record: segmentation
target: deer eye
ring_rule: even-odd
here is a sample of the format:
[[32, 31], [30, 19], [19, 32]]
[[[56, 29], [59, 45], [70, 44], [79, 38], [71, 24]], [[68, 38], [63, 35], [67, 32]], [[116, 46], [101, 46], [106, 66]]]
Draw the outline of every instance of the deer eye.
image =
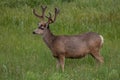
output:
[[43, 27], [39, 27], [39, 29], [44, 30], [44, 28]]

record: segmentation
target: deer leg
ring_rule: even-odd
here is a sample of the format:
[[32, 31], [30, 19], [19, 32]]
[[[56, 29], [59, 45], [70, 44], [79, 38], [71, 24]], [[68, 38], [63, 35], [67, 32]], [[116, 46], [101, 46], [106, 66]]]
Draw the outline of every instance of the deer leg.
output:
[[64, 68], [65, 60], [65, 56], [60, 56], [59, 59], [62, 70], [64, 73]]
[[60, 65], [60, 61], [58, 57], [57, 60], [56, 68], [59, 69]]
[[103, 58], [100, 54], [99, 52], [93, 52], [95, 53], [91, 53], [91, 54], [95, 59], [101, 63], [104, 63], [104, 59]]

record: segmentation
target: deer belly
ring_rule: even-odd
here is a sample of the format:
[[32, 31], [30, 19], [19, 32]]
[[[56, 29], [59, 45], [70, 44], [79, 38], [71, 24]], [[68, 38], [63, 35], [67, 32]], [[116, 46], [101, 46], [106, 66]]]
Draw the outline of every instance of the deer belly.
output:
[[83, 57], [89, 53], [89, 49], [81, 48], [77, 48], [79, 49], [72, 49], [68, 51], [67, 51], [65, 56], [69, 58], [79, 58]]
[[81, 53], [83, 54], [77, 53], [79, 54], [75, 53], [68, 53], [64, 56], [67, 58], [81, 58], [85, 56], [87, 54], [85, 53]]

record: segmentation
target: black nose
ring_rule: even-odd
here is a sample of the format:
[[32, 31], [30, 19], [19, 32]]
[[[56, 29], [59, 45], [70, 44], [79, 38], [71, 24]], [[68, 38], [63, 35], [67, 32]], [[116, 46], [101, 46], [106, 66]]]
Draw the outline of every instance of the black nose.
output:
[[34, 31], [33, 34], [36, 34]]

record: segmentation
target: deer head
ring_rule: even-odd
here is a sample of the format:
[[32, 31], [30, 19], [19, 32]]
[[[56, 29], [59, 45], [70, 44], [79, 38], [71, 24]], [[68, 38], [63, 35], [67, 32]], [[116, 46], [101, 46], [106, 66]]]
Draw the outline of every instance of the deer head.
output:
[[[40, 19], [41, 19], [41, 22], [38, 23], [38, 28], [32, 32], [34, 33], [32, 34], [41, 34], [42, 35], [48, 28], [49, 30], [49, 24], [54, 23], [56, 19], [56, 17], [59, 12], [60, 11], [56, 8], [55, 7], [55, 12], [53, 20], [50, 12], [49, 14], [49, 18], [48, 16], [45, 16], [45, 9], [46, 11], [47, 6], [43, 6], [45, 7], [41, 6], [42, 10], [42, 15], [38, 15], [35, 10], [34, 8], [33, 10], [33, 14]], [[47, 21], [45, 21], [45, 17], [49, 20]]]

